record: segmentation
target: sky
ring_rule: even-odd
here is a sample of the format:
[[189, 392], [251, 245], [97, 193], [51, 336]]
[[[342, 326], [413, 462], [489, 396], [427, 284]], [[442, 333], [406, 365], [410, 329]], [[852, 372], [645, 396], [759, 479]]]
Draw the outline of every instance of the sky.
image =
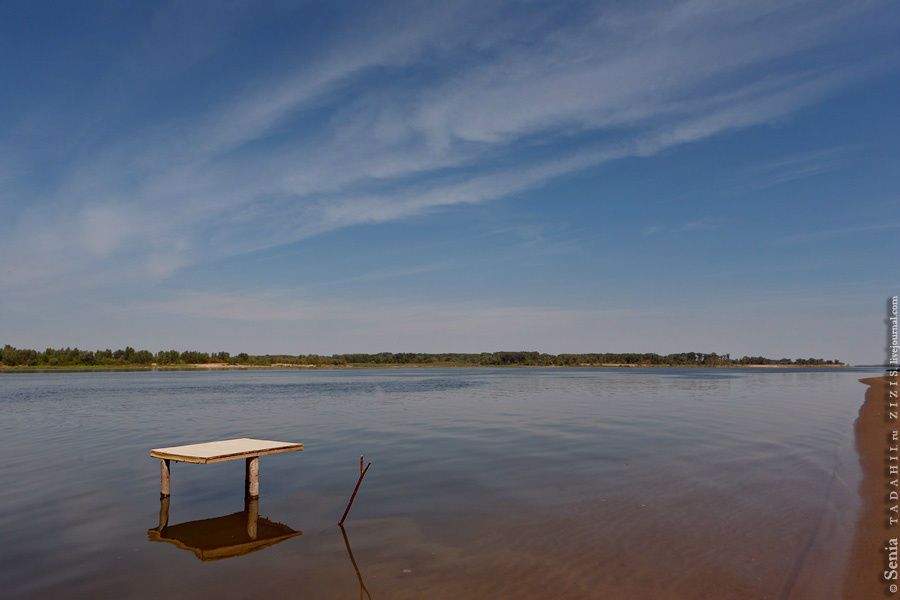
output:
[[858, 364], [885, 360], [887, 297], [900, 293], [900, 110], [900, 11], [892, 1], [481, 2], [0, 2], [0, 343], [22, 347], [136, 348], [271, 353], [547, 351], [551, 352], [713, 352], [746, 355], [835, 358]]

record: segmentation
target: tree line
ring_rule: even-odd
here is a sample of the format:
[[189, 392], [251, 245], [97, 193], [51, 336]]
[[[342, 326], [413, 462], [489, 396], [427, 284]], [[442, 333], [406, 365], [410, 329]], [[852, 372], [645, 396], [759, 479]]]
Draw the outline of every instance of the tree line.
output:
[[383, 352], [374, 354], [294, 355], [251, 355], [244, 353], [233, 355], [227, 352], [210, 353], [191, 350], [184, 351], [166, 350], [155, 353], [130, 347], [116, 350], [83, 350], [76, 348], [47, 349], [43, 351], [16, 348], [6, 344], [0, 352], [0, 365], [8, 367], [125, 367], [186, 366], [200, 364], [228, 364], [247, 366], [306, 366], [323, 367], [346, 366], [430, 365], [463, 366], [609, 366], [613, 365], [634, 366], [696, 366], [709, 367], [757, 365], [812, 366], [842, 365], [842, 361], [817, 358], [773, 359], [760, 356], [748, 356], [733, 358], [728, 354], [690, 352], [664, 355], [653, 353], [617, 353], [551, 354], [529, 351], [506, 351], [475, 353], [401, 353]]

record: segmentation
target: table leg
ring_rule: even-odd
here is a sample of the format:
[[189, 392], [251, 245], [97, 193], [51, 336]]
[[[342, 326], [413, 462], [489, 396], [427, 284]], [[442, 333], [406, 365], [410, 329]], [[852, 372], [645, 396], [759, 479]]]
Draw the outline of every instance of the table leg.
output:
[[161, 480], [160, 497], [163, 498], [170, 496], [170, 463], [169, 459], [161, 459]]
[[245, 479], [246, 489], [245, 493], [246, 497], [253, 499], [258, 498], [259, 494], [259, 477], [258, 479], [259, 464], [258, 457], [246, 458]]
[[169, 496], [165, 496], [160, 498], [160, 504], [159, 521], [158, 530], [161, 531], [168, 526], [170, 500]]

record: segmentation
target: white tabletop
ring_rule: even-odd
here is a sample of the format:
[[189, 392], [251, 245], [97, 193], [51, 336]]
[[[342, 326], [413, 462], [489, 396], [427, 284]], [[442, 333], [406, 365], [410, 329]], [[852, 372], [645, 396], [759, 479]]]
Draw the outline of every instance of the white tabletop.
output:
[[254, 439], [250, 438], [239, 438], [171, 447], [152, 449], [149, 454], [153, 457], [195, 463], [208, 463], [285, 452], [302, 450], [303, 444], [299, 443]]

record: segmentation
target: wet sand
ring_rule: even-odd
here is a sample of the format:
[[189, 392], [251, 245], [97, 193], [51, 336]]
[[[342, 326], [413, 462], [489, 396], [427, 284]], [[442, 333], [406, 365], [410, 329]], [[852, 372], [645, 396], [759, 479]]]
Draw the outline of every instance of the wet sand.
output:
[[888, 591], [888, 583], [882, 579], [882, 571], [885, 567], [887, 555], [883, 549], [888, 539], [899, 535], [896, 529], [891, 533], [887, 520], [887, 466], [889, 442], [892, 429], [900, 429], [900, 422], [890, 423], [887, 410], [888, 377], [873, 377], [859, 380], [868, 386], [855, 426], [856, 445], [862, 470], [862, 479], [859, 489], [862, 505], [846, 575], [844, 590], [844, 597], [851, 599], [898, 597]]

